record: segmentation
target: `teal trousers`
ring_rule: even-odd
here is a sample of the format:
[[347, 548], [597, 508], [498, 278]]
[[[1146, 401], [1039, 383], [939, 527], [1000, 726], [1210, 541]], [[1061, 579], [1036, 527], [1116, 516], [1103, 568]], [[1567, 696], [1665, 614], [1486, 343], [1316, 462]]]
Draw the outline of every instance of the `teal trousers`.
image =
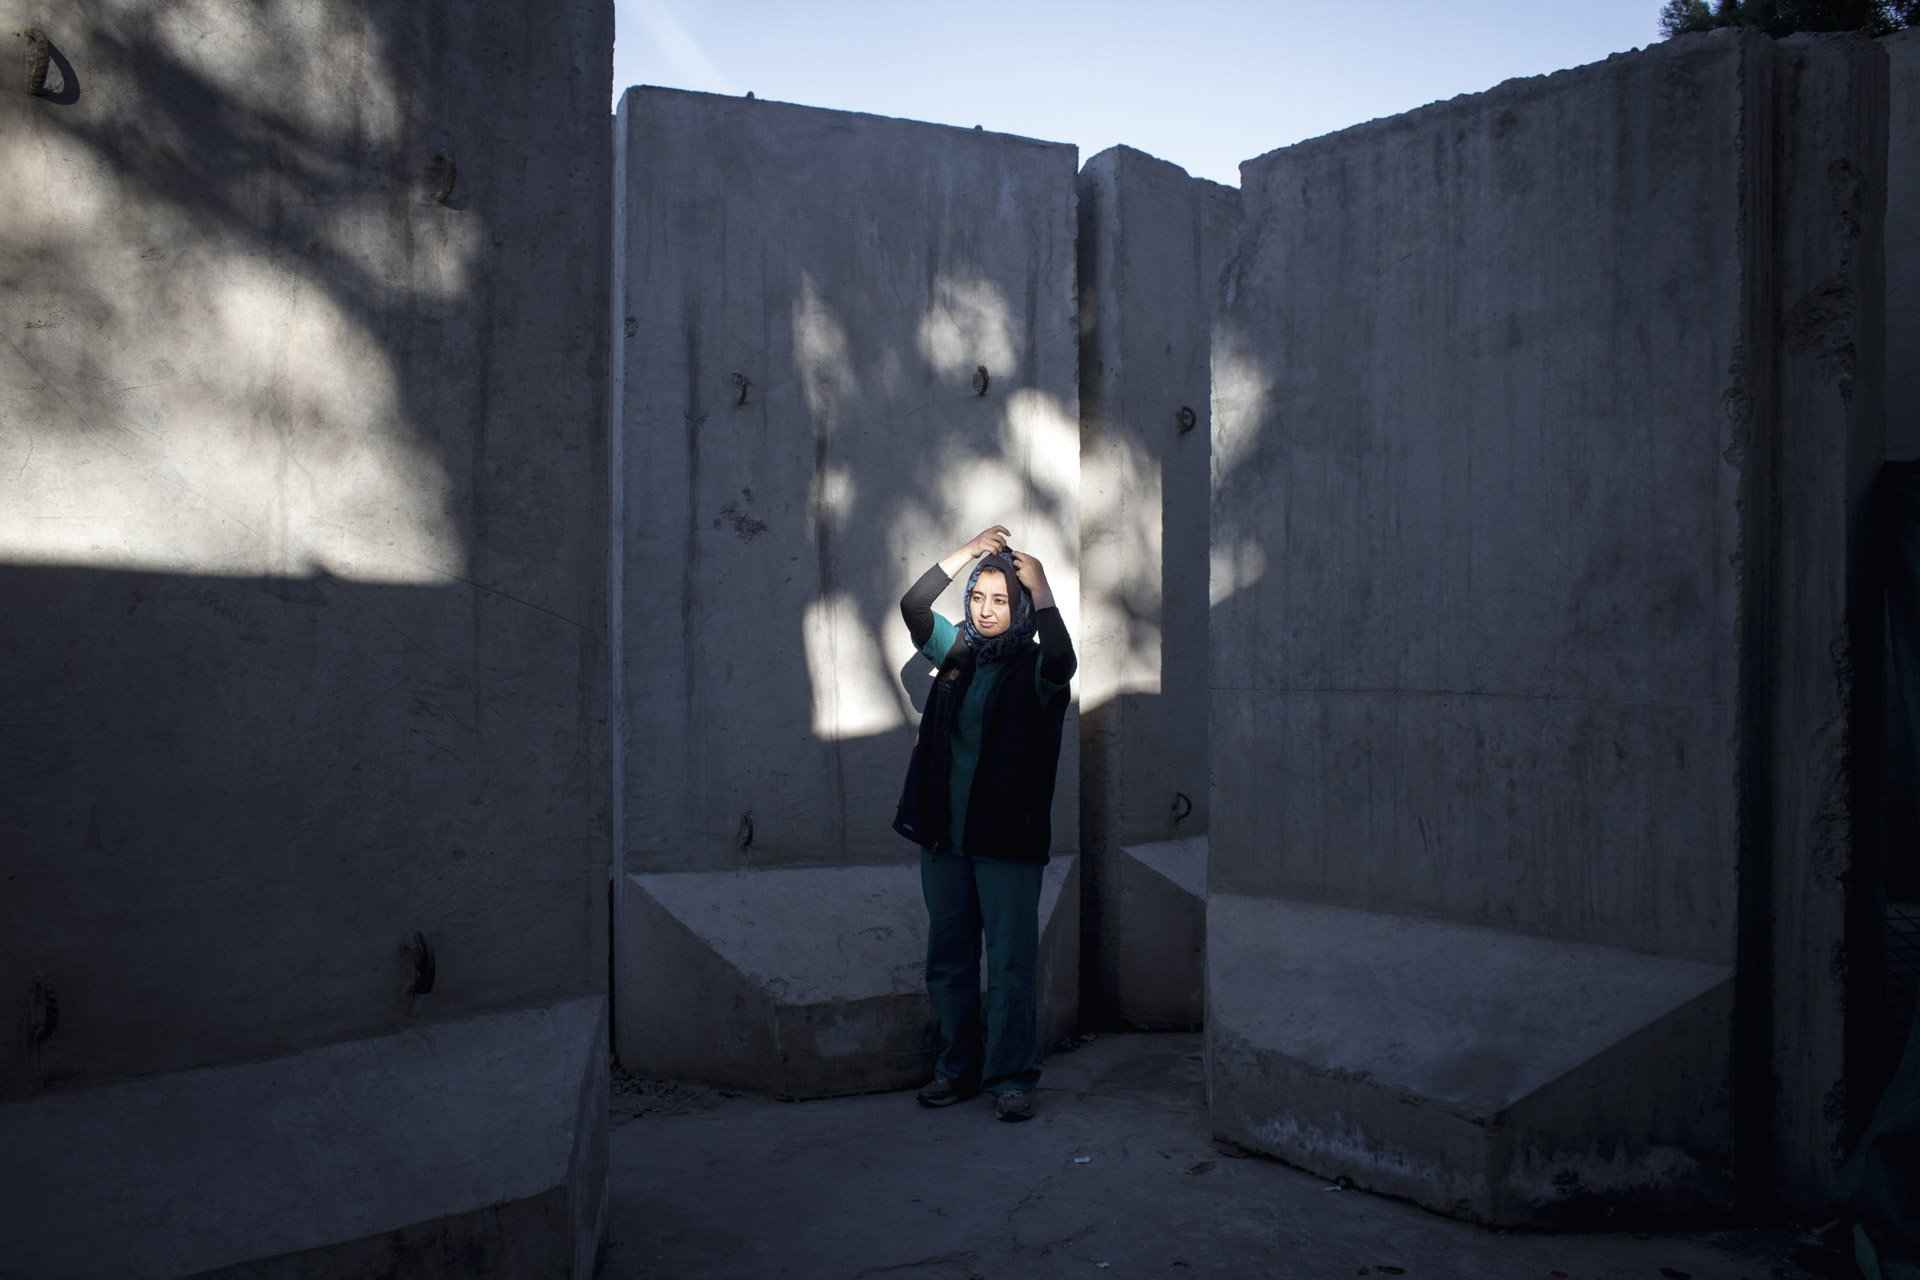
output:
[[[941, 1047], [934, 1074], [968, 1089], [979, 1087], [993, 1093], [1033, 1089], [1041, 1073], [1037, 1023], [1038, 898], [1044, 866], [990, 861], [953, 854], [937, 854], [921, 849], [923, 893], [930, 921], [925, 979], [938, 1016]], [[981, 1026], [980, 964], [984, 937], [988, 979], [984, 1039]]]

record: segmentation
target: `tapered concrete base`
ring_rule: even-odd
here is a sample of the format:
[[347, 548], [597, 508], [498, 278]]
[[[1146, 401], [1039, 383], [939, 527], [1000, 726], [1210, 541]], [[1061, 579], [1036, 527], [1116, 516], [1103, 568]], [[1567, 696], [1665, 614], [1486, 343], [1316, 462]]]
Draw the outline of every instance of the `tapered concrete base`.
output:
[[[908, 1088], [929, 1079], [936, 1050], [935, 1016], [924, 983], [926, 922], [917, 862], [899, 865], [643, 874], [628, 877], [617, 943], [622, 967], [616, 1020], [618, 1053], [623, 1066], [639, 1075], [685, 1079], [795, 1099]], [[1078, 982], [1078, 859], [1061, 856], [1047, 867], [1040, 899], [1039, 1029], [1043, 1048], [1063, 1040], [1076, 1026]]]
[[395, 1035], [352, 1041], [260, 1062], [205, 1068], [0, 1106], [0, 1273], [8, 1276], [257, 1277], [287, 1280], [343, 1276], [590, 1277], [606, 1230], [608, 1076], [604, 998], [423, 1025]]
[[1435, 921], [1217, 893], [1208, 900], [1209, 1109], [1217, 1135], [1321, 1174], [1488, 1225], [1564, 1227], [1676, 1220], [1731, 1206], [1731, 968]]
[[1207, 836], [1123, 846], [1119, 863], [1119, 921], [1121, 932], [1116, 948], [1120, 979], [1116, 1011], [1127, 1024], [1144, 1029], [1199, 1027], [1204, 1013], [1205, 924]]

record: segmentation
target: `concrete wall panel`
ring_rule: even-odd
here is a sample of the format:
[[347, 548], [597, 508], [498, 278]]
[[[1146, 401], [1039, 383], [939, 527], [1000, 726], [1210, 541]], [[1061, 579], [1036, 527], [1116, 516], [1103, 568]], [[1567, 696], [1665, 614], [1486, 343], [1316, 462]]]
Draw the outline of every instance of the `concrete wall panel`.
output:
[[[1910, 163], [1889, 163], [1887, 171], [1885, 246], [1887, 457], [1906, 459], [1920, 457], [1920, 252], [1920, 167]], [[1890, 161], [1920, 153], [1920, 29], [1909, 29], [1879, 41], [1889, 61], [1889, 106], [1887, 152]]]
[[[32, 6], [5, 0], [0, 27], [45, 23], [53, 54], [47, 92], [0, 94], [0, 133], [10, 172], [0, 209], [0, 681], [7, 885], [0, 897], [0, 979], [14, 1025], [36, 972], [57, 991], [59, 1027], [45, 1042], [0, 1041], [0, 1098], [400, 1029], [413, 1019], [549, 1000], [603, 989], [606, 868], [603, 609], [606, 232], [587, 210], [609, 199], [606, 106], [612, 6], [260, 4]], [[426, 932], [439, 961], [433, 993], [409, 999], [403, 938]]]
[[1126, 930], [1119, 952], [1118, 1014], [1127, 1025], [1150, 1029], [1195, 1027], [1204, 1020], [1205, 927], [1207, 840], [1203, 835], [1121, 847], [1117, 891], [1105, 928]]
[[[914, 848], [890, 829], [930, 673], [900, 623], [898, 597], [930, 564], [994, 522], [1045, 563], [1068, 626], [1078, 631], [1079, 477], [1074, 308], [1074, 149], [1059, 144], [746, 99], [642, 88], [624, 96], [617, 121], [614, 648], [620, 659], [615, 786], [624, 865], [619, 912], [624, 983], [617, 1020], [623, 1062], [797, 1096], [897, 1087], [924, 1076], [928, 1010], [912, 940], [898, 935], [898, 920], [922, 917]], [[1077, 851], [1078, 717], [1068, 715], [1053, 814], [1053, 853]], [[882, 951], [912, 979], [871, 991], [842, 970], [876, 928], [890, 934]], [[1043, 1021], [1072, 1028], [1077, 965], [1049, 947]], [[741, 998], [717, 1010], [694, 987], [650, 972], [658, 955], [690, 973], [740, 973]], [[875, 884], [869, 919], [848, 903], [782, 888], [850, 881]], [[694, 929], [659, 896], [678, 883], [704, 904]], [[1077, 902], [1047, 918], [1078, 930]], [[962, 613], [956, 587], [938, 605], [951, 618]]]
[[[609, 193], [610, 2], [363, 5], [334, 0], [43, 5], [0, 0], [0, 29], [43, 28], [50, 70], [43, 93], [21, 93], [18, 40], [0, 115], [0, 528], [0, 992], [0, 1143], [30, 1182], [1, 1188], [0, 1256], [31, 1274], [338, 1274], [589, 1275], [605, 1233], [607, 765], [605, 727], [606, 329]], [[407, 943], [419, 931], [433, 954], [432, 990], [419, 992]]]
[[[923, 569], [989, 523], [1003, 523], [1046, 564], [1070, 627], [1078, 624], [1078, 473], [1073, 310], [1073, 148], [911, 122], [669, 90], [636, 89], [620, 105], [621, 332], [616, 359], [620, 446], [619, 650], [624, 663], [623, 843], [629, 872], [902, 860], [913, 850], [890, 829], [925, 676], [914, 671], [896, 601]], [[1077, 722], [1070, 719], [1055, 808], [1054, 849], [1076, 848]], [[957, 617], [957, 588], [939, 607]]]
[[1307, 142], [1243, 165], [1249, 232], [1232, 266], [1215, 347], [1214, 712], [1217, 725], [1212, 888], [1310, 896], [1724, 962], [1733, 942], [1736, 776], [1725, 750], [1736, 721], [1740, 469], [1728, 457], [1736, 432], [1722, 404], [1741, 339], [1741, 51], [1728, 41], [1683, 41]]
[[[1228, 269], [1214, 344], [1213, 710], [1210, 896], [1270, 904], [1209, 926], [1211, 1036], [1241, 1035], [1216, 1021], [1267, 980], [1219, 961], [1310, 903], [1439, 921], [1739, 972], [1716, 1035], [1683, 1007], [1685, 1062], [1672, 1071], [1620, 1040], [1568, 1080], [1602, 1060], [1670, 1082], [1592, 1115], [1592, 1140], [1651, 1143], [1604, 1179], [1647, 1214], [1687, 1199], [1662, 1171], [1682, 1149], [1700, 1187], [1725, 1179], [1735, 1130], [1749, 1190], [1812, 1209], [1845, 1133], [1862, 1029], [1848, 974], [1872, 920], [1872, 722], [1879, 708], [1877, 621], [1860, 576], [1866, 490], [1881, 452], [1878, 305], [1886, 70], [1878, 47], [1853, 38], [1771, 40], [1732, 31], [1682, 40], [1304, 143], [1243, 165], [1247, 230]], [[1262, 1133], [1324, 1120], [1310, 1099], [1227, 1079], [1215, 1121]], [[1511, 1123], [1484, 1156], [1547, 1169], [1580, 1135], [1542, 1117]], [[1716, 1101], [1670, 1091], [1720, 1079], [1736, 1063], [1735, 1126], [1703, 1136], [1686, 1119]], [[1550, 1222], [1572, 1192], [1521, 1180], [1507, 1211]], [[1390, 1107], [1349, 1137], [1382, 1159], [1403, 1135]], [[1435, 1148], [1423, 1201], [1445, 1209], [1458, 1157]], [[1347, 958], [1332, 947], [1306, 982], [1336, 983]], [[1572, 1042], [1551, 1016], [1528, 1054]], [[1310, 1069], [1341, 1050], [1333, 1035], [1311, 1040]], [[1284, 1009], [1303, 997], [1297, 986], [1258, 997]], [[1569, 986], [1561, 1020], [1573, 1018], [1584, 978]], [[1434, 1059], [1466, 1070], [1465, 1051]]]
[[[653, 1078], [683, 1078], [797, 1099], [906, 1088], [929, 1080], [938, 1046], [936, 1021], [924, 980], [927, 928], [917, 865], [776, 868], [750, 871], [649, 873], [630, 877], [623, 900], [618, 1054], [627, 1069]], [[1039, 1036], [1044, 1051], [1072, 1034], [1078, 1009], [1079, 859], [1066, 855], [1048, 864], [1040, 892]]]
[[591, 1277], [606, 1230], [608, 1068], [606, 1058], [606, 999], [597, 996], [421, 1024], [390, 1035], [328, 1045], [260, 1062], [226, 1064], [84, 1090], [60, 1091], [0, 1108], [0, 1139], [10, 1157], [0, 1169], [0, 1243], [9, 1275], [315, 1280], [344, 1276], [414, 1275]]
[[1733, 1201], [1730, 1019], [1732, 968], [1372, 911], [1218, 894], [1209, 899], [1209, 1098], [1216, 1133], [1315, 1171], [1490, 1225], [1565, 1228], [1690, 1219], [1729, 1208]]
[[[1122, 885], [1122, 846], [1202, 836], [1208, 824], [1207, 719], [1209, 448], [1211, 429], [1207, 336], [1218, 273], [1239, 222], [1239, 193], [1125, 146], [1090, 158], [1079, 177], [1082, 584], [1085, 599], [1082, 836], [1087, 902], [1084, 947], [1089, 998], [1108, 1016], [1128, 1017], [1121, 974], [1131, 962], [1158, 965], [1159, 918], [1129, 915]], [[1180, 1021], [1198, 1021], [1197, 1005]]]
[[1776, 277], [1775, 490], [1771, 625], [1768, 895], [1765, 919], [1747, 922], [1770, 949], [1774, 1089], [1750, 1104], [1772, 1120], [1774, 1184], [1784, 1200], [1809, 1212], [1822, 1205], [1831, 1178], [1872, 1109], [1865, 1082], [1878, 1069], [1884, 1014], [1873, 979], [1882, 943], [1884, 886], [1877, 773], [1885, 742], [1881, 597], [1868, 569], [1867, 513], [1874, 479], [1885, 456], [1883, 237], [1891, 166], [1887, 146], [1888, 60], [1879, 44], [1804, 35], [1781, 42], [1775, 76], [1781, 122], [1775, 182]]

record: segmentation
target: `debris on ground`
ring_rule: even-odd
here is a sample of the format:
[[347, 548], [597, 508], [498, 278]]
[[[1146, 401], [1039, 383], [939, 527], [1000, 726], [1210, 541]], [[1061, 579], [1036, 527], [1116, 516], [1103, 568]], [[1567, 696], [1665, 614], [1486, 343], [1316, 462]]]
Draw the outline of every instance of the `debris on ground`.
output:
[[1069, 1054], [1077, 1052], [1086, 1045], [1095, 1041], [1098, 1036], [1094, 1033], [1084, 1033], [1069, 1036], [1057, 1044], [1052, 1052], [1058, 1054]]
[[736, 1095], [706, 1086], [688, 1082], [653, 1079], [636, 1076], [616, 1067], [610, 1073], [609, 1115], [617, 1120], [659, 1115], [691, 1115], [711, 1112], [725, 1099]]

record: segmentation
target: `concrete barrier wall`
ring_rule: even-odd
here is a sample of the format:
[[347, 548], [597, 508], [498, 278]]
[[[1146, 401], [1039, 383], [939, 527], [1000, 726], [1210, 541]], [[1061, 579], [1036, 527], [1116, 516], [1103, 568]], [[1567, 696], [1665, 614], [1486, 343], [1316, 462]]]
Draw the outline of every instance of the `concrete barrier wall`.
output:
[[[1912, 163], [1891, 162], [1887, 174], [1886, 247], [1886, 305], [1887, 457], [1907, 459], [1920, 457], [1920, 256], [1914, 249], [1920, 242], [1920, 173]], [[1888, 157], [1912, 157], [1920, 147], [1920, 29], [1909, 29], [1879, 41], [1889, 60]]]
[[[1830, 966], [1845, 914], [1826, 881], [1852, 857], [1845, 754], [1857, 706], [1827, 649], [1859, 640], [1852, 582], [1864, 453], [1879, 449], [1876, 372], [1845, 353], [1871, 350], [1883, 77], [1871, 44], [1725, 34], [1673, 42], [1307, 142], [1242, 166], [1247, 231], [1229, 268], [1214, 349], [1213, 741], [1210, 967], [1215, 1122], [1314, 1167], [1352, 1163], [1360, 1180], [1487, 1221], [1571, 1221], [1605, 1200], [1652, 1214], [1727, 1200], [1732, 1131], [1732, 964], [1742, 960], [1742, 1078], [1774, 1078], [1786, 1121], [1777, 1136], [1750, 1095], [1747, 1154], [1776, 1145], [1779, 1183], [1803, 1187], [1827, 1158], [1843, 1025]], [[1288, 936], [1319, 937], [1345, 908], [1416, 954], [1403, 985], [1363, 985], [1318, 1023], [1246, 968], [1280, 915], [1310, 913]], [[1445, 1099], [1506, 1136], [1469, 1177], [1434, 1145], [1395, 1165], [1400, 1111], [1323, 1098], [1328, 1114], [1288, 1113], [1282, 1076], [1316, 1054], [1385, 1088]], [[1539, 1063], [1586, 1043], [1625, 1089], [1663, 1078], [1681, 1093], [1599, 1102], [1584, 1117], [1554, 1113], [1551, 1088], [1469, 1100], [1446, 1082], [1520, 1053]], [[1494, 1016], [1479, 975], [1541, 940], [1593, 948], [1525, 1026]], [[1371, 1006], [1384, 1022], [1446, 1009], [1445, 1025], [1357, 1062], [1334, 1022]], [[1593, 1019], [1619, 972], [1656, 1003], [1636, 1025], [1664, 1028], [1659, 1063]], [[1338, 950], [1273, 960], [1347, 990]]]
[[[890, 829], [924, 684], [898, 613], [897, 599], [930, 563], [996, 521], [1045, 563], [1070, 626], [1078, 624], [1077, 412], [1073, 315], [1073, 148], [1062, 145], [798, 106], [642, 88], [622, 100], [622, 335], [615, 369], [622, 436], [619, 643], [624, 671], [624, 863], [630, 872], [903, 861], [913, 849]], [[1054, 849], [1076, 848], [1076, 762], [1071, 721], [1055, 810]], [[958, 587], [937, 606], [958, 618]]]
[[[0, 28], [43, 22], [52, 47], [44, 93], [23, 94], [17, 40], [0, 112], [9, 176], [0, 201], [0, 710], [6, 886], [0, 894], [0, 975], [9, 1027], [21, 1028], [36, 974], [52, 989], [58, 1023], [46, 1038], [0, 1037], [0, 1098], [398, 1030], [415, 1021], [604, 991], [607, 847], [604, 727], [605, 223], [580, 213], [608, 204], [608, 3], [31, 5], [5, 0]], [[408, 996], [415, 968], [402, 943], [419, 930], [437, 961], [432, 994]]]
[[1738, 779], [1725, 750], [1736, 727], [1740, 469], [1729, 458], [1735, 427], [1721, 405], [1744, 329], [1740, 53], [1730, 42], [1684, 41], [1558, 76], [1522, 82], [1276, 152], [1242, 166], [1250, 231], [1231, 270], [1216, 350], [1214, 705], [1216, 785], [1212, 887], [1424, 914], [1717, 961], [1733, 957]]
[[1769, 579], [1749, 596], [1748, 614], [1770, 627], [1764, 639], [1748, 635], [1745, 658], [1770, 698], [1764, 735], [1749, 725], [1743, 738], [1766, 742], [1765, 769], [1747, 772], [1748, 788], [1768, 804], [1764, 855], [1752, 828], [1742, 847], [1742, 966], [1752, 980], [1764, 947], [1769, 991], [1745, 993], [1750, 1035], [1761, 998], [1770, 1001], [1772, 1089], [1754, 1088], [1745, 1101], [1749, 1146], [1762, 1145], [1758, 1121], [1769, 1123], [1767, 1183], [1788, 1203], [1809, 1214], [1821, 1211], [1832, 1176], [1874, 1108], [1885, 1032], [1881, 995], [1885, 887], [1878, 787], [1885, 745], [1884, 608], [1867, 538], [1871, 490], [1886, 453], [1884, 234], [1891, 173], [1912, 164], [1888, 151], [1889, 62], [1879, 43], [1801, 35], [1778, 43], [1774, 99], [1777, 117], [1770, 274], [1774, 406], [1756, 402], [1752, 440], [1772, 444], [1773, 492], [1748, 525], [1747, 554], [1773, 560]]
[[[1138, 1025], [1198, 1024], [1200, 960], [1187, 941], [1199, 931], [1199, 901], [1128, 848], [1178, 841], [1203, 864], [1210, 798], [1206, 745], [1210, 396], [1207, 336], [1219, 268], [1239, 223], [1239, 193], [1125, 146], [1090, 158], [1078, 177], [1082, 520], [1082, 582], [1087, 620], [1083, 642], [1082, 809], [1084, 968], [1088, 994], [1104, 1014]], [[1145, 881], [1128, 893], [1129, 876]]]
[[[624, 1064], [798, 1096], [900, 1086], [926, 1079], [931, 1008], [918, 979], [925, 941], [915, 848], [890, 829], [931, 667], [913, 655], [897, 600], [928, 566], [994, 522], [1045, 564], [1069, 628], [1079, 631], [1079, 477], [1074, 314], [1074, 149], [1060, 144], [747, 99], [643, 88], [627, 92], [617, 117], [615, 651], [620, 660], [616, 765], [622, 856], [618, 1046]], [[1078, 885], [1063, 865], [1062, 917], [1043, 920], [1050, 996], [1041, 1021], [1072, 1026]], [[1053, 852], [1069, 863], [1077, 850], [1077, 717], [1069, 715], [1053, 814]], [[731, 973], [754, 988], [720, 1014], [713, 1004]], [[957, 586], [936, 607], [961, 616]], [[867, 960], [850, 969], [848, 931]], [[768, 928], [791, 940], [764, 954]]]

